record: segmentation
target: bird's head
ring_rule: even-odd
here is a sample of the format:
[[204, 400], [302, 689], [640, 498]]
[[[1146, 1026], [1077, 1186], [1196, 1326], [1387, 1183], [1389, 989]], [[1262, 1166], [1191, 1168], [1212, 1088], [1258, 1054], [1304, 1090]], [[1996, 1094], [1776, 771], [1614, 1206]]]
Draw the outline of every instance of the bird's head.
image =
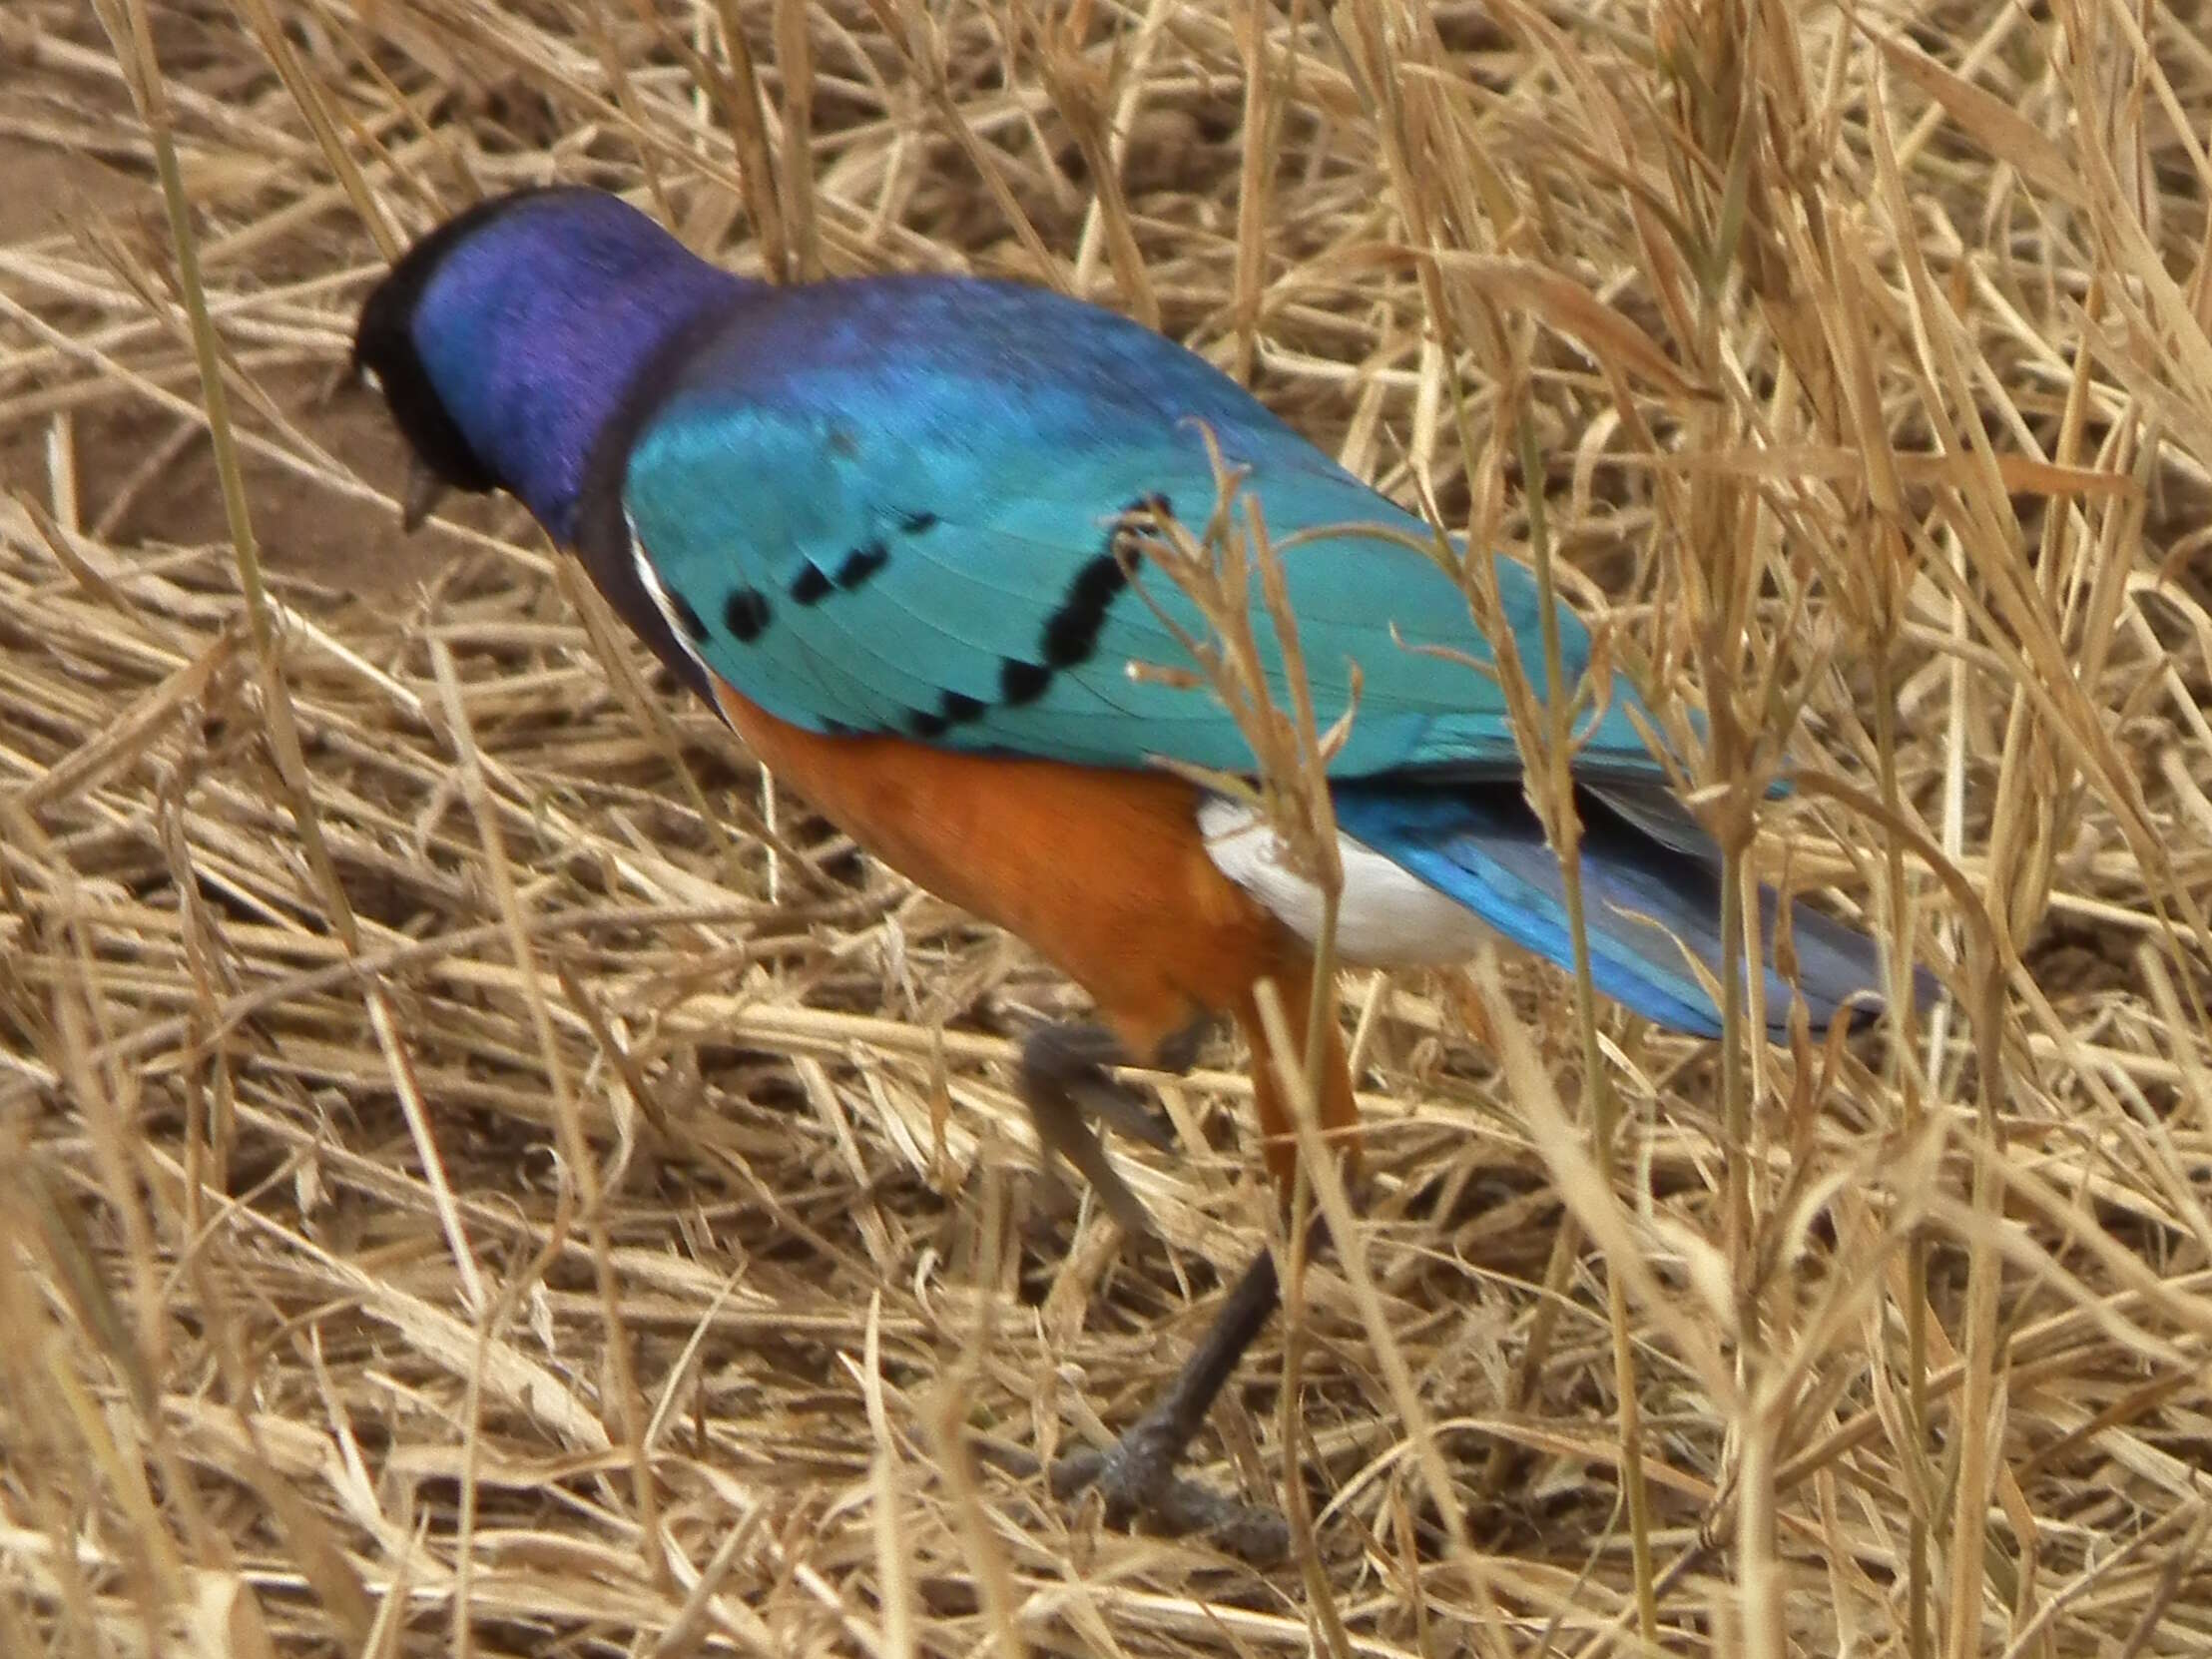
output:
[[485, 201], [435, 229], [414, 245], [371, 291], [360, 312], [351, 359], [356, 376], [380, 392], [411, 451], [403, 521], [412, 530], [448, 489], [513, 493], [559, 538], [567, 540], [594, 442], [649, 362], [673, 335], [737, 280], [698, 260], [650, 219], [610, 195], [585, 188], [532, 189]]

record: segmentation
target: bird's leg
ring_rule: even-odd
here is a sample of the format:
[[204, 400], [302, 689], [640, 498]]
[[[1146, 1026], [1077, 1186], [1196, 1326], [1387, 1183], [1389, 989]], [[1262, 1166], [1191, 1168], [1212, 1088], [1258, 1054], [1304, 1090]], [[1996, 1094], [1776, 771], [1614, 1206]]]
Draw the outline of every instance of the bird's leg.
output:
[[[1176, 1474], [1176, 1468], [1216, 1397], [1279, 1305], [1280, 1289], [1274, 1256], [1265, 1248], [1230, 1293], [1220, 1312], [1164, 1395], [1111, 1448], [1071, 1454], [1051, 1470], [1051, 1487], [1064, 1496], [1095, 1484], [1105, 1497], [1109, 1516], [1140, 1516], [1169, 1531], [1205, 1531], [1245, 1558], [1265, 1564], [1288, 1552], [1289, 1528], [1280, 1512], [1223, 1496]], [[1252, 1048], [1255, 1106], [1270, 1167], [1287, 1197], [1297, 1171], [1296, 1134], [1255, 1001], [1236, 1010]], [[1323, 1029], [1322, 1069], [1311, 1081], [1321, 1124], [1355, 1160], [1358, 1150], [1349, 1133], [1356, 1120], [1356, 1102], [1340, 1034], [1332, 1021]], [[1283, 1005], [1294, 1057], [1305, 1053], [1311, 980], [1299, 973], [1282, 975]]]
[[[1289, 1544], [1281, 1513], [1244, 1503], [1177, 1474], [1177, 1464], [1206, 1419], [1213, 1402], [1280, 1302], [1274, 1257], [1263, 1247], [1165, 1394], [1110, 1449], [1078, 1451], [1051, 1467], [1048, 1480], [1055, 1495], [1064, 1499], [1096, 1485], [1116, 1522], [1139, 1515], [1169, 1533], [1205, 1532], [1239, 1555], [1263, 1564], [1280, 1558]], [[1155, 1146], [1170, 1145], [1168, 1129], [1139, 1092], [1107, 1075], [1106, 1066], [1132, 1062], [1127, 1046], [1102, 1026], [1066, 1023], [1040, 1028], [1024, 1042], [1020, 1056], [1019, 1090], [1032, 1112], [1048, 1162], [1061, 1158], [1078, 1168], [1122, 1226], [1136, 1233], [1155, 1232], [1149, 1214], [1110, 1163], [1093, 1126], [1097, 1122]], [[1180, 1074], [1194, 1064], [1207, 1024], [1201, 1020], [1172, 1035], [1149, 1056], [1151, 1065]]]
[[1103, 1495], [1108, 1518], [1117, 1522], [1139, 1515], [1170, 1534], [1203, 1532], [1243, 1558], [1264, 1566], [1282, 1558], [1290, 1544], [1287, 1524], [1278, 1510], [1241, 1501], [1176, 1473], [1178, 1464], [1225, 1383], [1280, 1303], [1280, 1288], [1274, 1256], [1265, 1246], [1238, 1282], [1166, 1393], [1110, 1447], [1075, 1452], [1052, 1466], [1049, 1477], [1053, 1494], [1064, 1499], [1095, 1485]]
[[[1032, 1033], [1021, 1046], [1017, 1088], [1031, 1112], [1049, 1171], [1061, 1158], [1078, 1169], [1122, 1227], [1138, 1235], [1156, 1232], [1149, 1213], [1110, 1162], [1093, 1126], [1094, 1122], [1163, 1150], [1172, 1145], [1171, 1129], [1135, 1089], [1108, 1076], [1106, 1067], [1134, 1060], [1111, 1031], [1099, 1025], [1068, 1022], [1045, 1026]], [[1153, 1061], [1174, 1071], [1186, 1070], [1195, 1059], [1203, 1024], [1170, 1038]]]

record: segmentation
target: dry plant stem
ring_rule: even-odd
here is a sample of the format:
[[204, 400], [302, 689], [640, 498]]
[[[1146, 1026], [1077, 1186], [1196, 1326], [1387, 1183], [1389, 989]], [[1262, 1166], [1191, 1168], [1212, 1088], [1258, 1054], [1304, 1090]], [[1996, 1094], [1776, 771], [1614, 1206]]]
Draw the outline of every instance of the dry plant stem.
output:
[[[1745, 902], [1749, 874], [1745, 854], [1751, 824], [1743, 803], [1748, 758], [1735, 711], [1722, 702], [1737, 697], [1740, 658], [1731, 651], [1739, 632], [1723, 625], [1723, 656], [1707, 662], [1708, 697], [1715, 707], [1711, 762], [1730, 792], [1721, 846], [1720, 1056], [1726, 1199], [1722, 1252], [1730, 1276], [1739, 1398], [1745, 1403], [1735, 1429], [1741, 1635], [1751, 1659], [1783, 1659], [1786, 1642], [1773, 1483], [1783, 1402], [1772, 1397], [1759, 1303], [1757, 1219], [1751, 1189], [1757, 1150], [1753, 1137], [1747, 1054], [1755, 1029], [1747, 1016], [1746, 925], [1758, 910]], [[1706, 493], [1722, 521], [1717, 535], [1695, 549], [1725, 589], [1722, 600], [1732, 618], [1748, 606], [1746, 587], [1757, 575], [1736, 545], [1745, 515], [1726, 512], [1732, 498], [1724, 485]], [[1701, 409], [1692, 429], [1699, 447], [1718, 448], [1728, 434], [1717, 409]], [[1703, 303], [1699, 316], [1709, 338], [1718, 326], [1711, 303]], [[1693, 502], [1692, 524], [1701, 521]]]
[[882, 1378], [881, 1297], [879, 1292], [869, 1300], [864, 1330], [861, 1372], [865, 1414], [874, 1444], [870, 1473], [870, 1505], [878, 1576], [884, 1608], [883, 1651], [903, 1659], [915, 1652], [915, 1594], [910, 1560], [901, 1545], [904, 1500], [898, 1444], [889, 1422]]
[[1722, 1069], [1729, 1204], [1725, 1254], [1734, 1280], [1738, 1382], [1744, 1408], [1737, 1425], [1738, 1547], [1746, 1649], [1753, 1659], [1783, 1659], [1787, 1651], [1782, 1575], [1778, 1557], [1775, 1475], [1779, 1461], [1777, 1439], [1786, 1411], [1786, 1400], [1776, 1397], [1770, 1384], [1776, 1380], [1763, 1341], [1753, 1257], [1755, 1245], [1750, 1179], [1754, 1156], [1743, 1046], [1752, 1039], [1745, 1011], [1744, 891], [1747, 872], [1741, 836], [1731, 836], [1722, 843]]
[[804, 0], [776, 0], [773, 20], [776, 57], [785, 88], [781, 205], [793, 263], [793, 279], [813, 280], [823, 275], [821, 240], [817, 222], [814, 169], [811, 142], [815, 77], [813, 50]]
[[1027, 1647], [1018, 1624], [1019, 1596], [1005, 1551], [992, 1533], [972, 1454], [963, 1431], [969, 1389], [976, 1380], [964, 1367], [939, 1387], [922, 1418], [936, 1466], [950, 1487], [963, 1550], [983, 1600], [991, 1636], [999, 1659], [1026, 1659]]
[[1236, 20], [1246, 82], [1242, 115], [1243, 161], [1238, 191], [1237, 254], [1233, 298], [1235, 349], [1231, 372], [1241, 381], [1249, 382], [1255, 359], [1266, 262], [1269, 192], [1279, 100], [1273, 96], [1275, 72], [1269, 61], [1266, 27], [1270, 10], [1269, 0], [1245, 0], [1245, 8]]
[[[1277, 800], [1295, 808], [1290, 844], [1309, 848], [1323, 913], [1313, 942], [1303, 1075], [1309, 1087], [1319, 1078], [1337, 1018], [1337, 937], [1342, 899], [1343, 874], [1324, 735], [1319, 731], [1303, 654], [1278, 551], [1271, 545], [1258, 501], [1246, 502], [1264, 602], [1282, 656], [1284, 677], [1290, 696], [1290, 751], [1287, 757], [1261, 749], [1256, 758], [1280, 766], [1286, 759], [1295, 769], [1291, 776], [1270, 778]], [[1255, 674], [1249, 693], [1257, 709], [1281, 718], [1268, 701], [1266, 683]]]
[[723, 101], [729, 116], [745, 193], [761, 245], [765, 270], [771, 281], [786, 281], [792, 274], [779, 179], [772, 154], [760, 81], [746, 36], [739, 0], [715, 0], [717, 20], [731, 67], [716, 83], [728, 91]]
[[[1931, 1452], [1929, 1366], [1929, 1251], [1926, 1230], [1915, 1228], [1907, 1243], [1906, 1370], [1907, 1391], [1906, 1429], [1912, 1440], [1903, 1450], [1907, 1475], [1917, 1489], [1908, 1520], [1907, 1640], [1912, 1659], [1929, 1659], [1933, 1637], [1932, 1582], [1933, 1520], [1939, 1493]], [[1894, 820], [1901, 813], [1895, 695], [1890, 643], [1901, 608], [1898, 581], [1907, 568], [1907, 548], [1895, 525], [1903, 507], [1888, 484], [1889, 470], [1878, 464], [1869, 470], [1878, 523], [1870, 582], [1875, 604], [1871, 644], [1877, 783], [1880, 801]], [[1925, 1103], [1916, 1069], [1907, 1063], [1914, 1017], [1910, 998], [1896, 995], [1910, 975], [1906, 870], [1902, 840], [1895, 833], [1886, 837], [1887, 896], [1892, 925], [1892, 1017], [1897, 1023], [1888, 1066], [1902, 1093], [1902, 1129], [1907, 1145], [1918, 1145], [1925, 1130]], [[1954, 1534], [1953, 1548], [1979, 1559], [1979, 1549], [1965, 1550]]]
[[1314, 1214], [1311, 1180], [1302, 1160], [1293, 1181], [1288, 1212], [1290, 1220], [1279, 1246], [1287, 1258], [1287, 1285], [1282, 1300], [1283, 1355], [1277, 1422], [1281, 1449], [1280, 1480], [1290, 1548], [1307, 1592], [1309, 1624], [1334, 1659], [1347, 1659], [1351, 1644], [1320, 1553], [1303, 1466], [1310, 1442], [1305, 1419], [1303, 1387], [1309, 1340], [1307, 1277], [1320, 1225]]
[[[1523, 1410], [1549, 1354], [1566, 1289], [1584, 1238], [1571, 1213], [1560, 1217], [1548, 1246], [1546, 1268], [1541, 1282], [1542, 1298], [1529, 1325], [1522, 1352], [1514, 1370], [1511, 1389], [1501, 1404], [1510, 1411]], [[1479, 471], [1475, 458], [1487, 448], [1476, 436], [1465, 379], [1454, 364], [1447, 368], [1447, 391], [1461, 455], [1468, 458], [1470, 473]], [[1514, 1466], [1515, 1448], [1503, 1438], [1494, 1441], [1485, 1463], [1483, 1482], [1485, 1490], [1496, 1490]], [[1470, 527], [1469, 544], [1478, 547], [1495, 543], [1498, 526], [1479, 519]], [[1503, 505], [1492, 497], [1493, 512]]]
[[[1553, 1232], [1540, 1285], [1542, 1297], [1530, 1322], [1504, 1397], [1498, 1402], [1506, 1412], [1524, 1410], [1552, 1345], [1562, 1313], [1563, 1300], [1584, 1240], [1573, 1217], [1562, 1215]], [[1496, 1496], [1520, 1459], [1519, 1449], [1509, 1438], [1493, 1438], [1480, 1481], [1486, 1495]]]
[[350, 205], [386, 260], [395, 262], [402, 250], [399, 240], [340, 135], [320, 88], [301, 66], [268, 0], [232, 0], [244, 14], [260, 45], [309, 124], [321, 154], [336, 175]]
[[[1930, 1457], [1929, 1319], [1928, 1288], [1929, 1250], [1926, 1229], [1915, 1228], [1907, 1241], [1907, 1298], [1902, 1312], [1906, 1334], [1907, 1428], [1913, 1443], [1905, 1449], [1909, 1476], [1919, 1490], [1908, 1519], [1908, 1640], [1913, 1659], [1928, 1659], [1931, 1637], [1931, 1508], [1937, 1496]], [[1884, 653], [1877, 652], [1874, 666], [1877, 752], [1885, 800], [1896, 801], [1894, 696]], [[1918, 1144], [1924, 1129], [1923, 1102], [1910, 1068], [1904, 1068], [1902, 1133], [1908, 1144]], [[1894, 902], [1902, 902], [1902, 851], [1894, 835], [1890, 840]]]
[[442, 639], [431, 640], [431, 658], [466, 799], [476, 823], [513, 957], [554, 1098], [561, 1144], [588, 1234], [604, 1321], [610, 1379], [624, 1432], [639, 1516], [640, 1543], [656, 1581], [671, 1583], [659, 1522], [660, 1505], [645, 1434], [647, 1411], [636, 1380], [628, 1329], [621, 1310], [621, 1285], [611, 1260], [611, 1245], [596, 1156], [583, 1130], [573, 1091], [556, 1036], [544, 986], [477, 752], [450, 649]]
[[1313, 1079], [1295, 1070], [1292, 1057], [1296, 1049], [1280, 995], [1272, 982], [1260, 985], [1257, 999], [1271, 1063], [1276, 1067], [1284, 1102], [1295, 1110], [1302, 1169], [1313, 1188], [1321, 1222], [1335, 1243], [1368, 1338], [1414, 1448], [1415, 1459], [1440, 1514], [1470, 1591], [1486, 1605], [1491, 1601], [1490, 1574], [1473, 1547], [1465, 1515], [1427, 1411], [1385, 1314], [1369, 1267], [1366, 1235], [1360, 1228], [1342, 1166], [1320, 1125]]
[[274, 629], [237, 448], [232, 435], [220, 352], [201, 280], [190, 209], [169, 128], [163, 78], [143, 0], [98, 0], [98, 8], [151, 137], [178, 264], [179, 286], [193, 337], [225, 511], [261, 670], [272, 744], [284, 782], [298, 832], [332, 924], [350, 948], [358, 948], [357, 926], [321, 833]]
[[477, 1570], [476, 1538], [480, 1504], [484, 1404], [487, 1376], [495, 1345], [502, 1343], [523, 1300], [565, 1248], [574, 1220], [575, 1201], [571, 1185], [563, 1183], [554, 1217], [536, 1254], [479, 1316], [473, 1337], [460, 1417], [463, 1440], [455, 1534], [454, 1565], [448, 1623], [453, 1659], [470, 1659], [475, 1641], [472, 1591]]
[[[350, 952], [358, 949], [360, 935], [322, 835], [275, 635], [236, 444], [233, 440], [220, 349], [208, 307], [186, 191], [170, 127], [165, 84], [143, 0], [104, 0], [96, 9], [151, 141], [177, 263], [178, 286], [189, 321], [229, 531], [257, 652], [271, 741], [293, 819], [330, 922]], [[311, 1574], [329, 1609], [356, 1643], [366, 1634], [368, 1615], [360, 1584], [329, 1542], [320, 1522], [298, 1502], [257, 1445], [254, 1466], [262, 1493], [293, 1527], [317, 1569]]]
[[[1548, 730], [1544, 746], [1549, 800], [1545, 817], [1559, 861], [1573, 950], [1576, 1021], [1581, 1039], [1583, 1079], [1590, 1100], [1592, 1149], [1601, 1174], [1610, 1186], [1615, 1176], [1618, 1111], [1608, 1066], [1597, 1039], [1597, 1017], [1579, 867], [1580, 827], [1570, 769], [1573, 755], [1572, 714], [1575, 689], [1565, 685], [1558, 617], [1559, 600], [1541, 490], [1542, 464], [1533, 426], [1524, 407], [1516, 420], [1523, 476], [1532, 483], [1525, 497], [1531, 559], [1537, 587]], [[1622, 1485], [1630, 1524], [1639, 1635], [1647, 1651], [1657, 1648], [1658, 1628], [1649, 1500], [1643, 1472], [1639, 1388], [1626, 1289], [1618, 1270], [1607, 1274], [1607, 1311], [1617, 1402]]]
[[[1288, 845], [1307, 847], [1323, 912], [1314, 941], [1303, 1054], [1296, 1074], [1282, 1064], [1272, 1027], [1262, 1035], [1270, 1052], [1260, 1063], [1273, 1065], [1286, 1088], [1294, 1121], [1318, 1124], [1321, 1114], [1316, 1089], [1330, 1054], [1337, 1014], [1337, 938], [1341, 914], [1343, 877], [1323, 734], [1318, 729], [1304, 659], [1278, 553], [1271, 543], [1257, 502], [1251, 502], [1249, 551], [1256, 556], [1266, 609], [1281, 650], [1291, 701], [1292, 775], [1266, 778]], [[1308, 1582], [1311, 1612], [1334, 1656], [1349, 1659], [1350, 1639], [1321, 1563], [1299, 1461], [1304, 1447], [1301, 1367], [1305, 1331], [1303, 1294], [1313, 1235], [1309, 1227], [1312, 1176], [1303, 1144], [1291, 1204], [1292, 1297], [1302, 1299], [1285, 1344], [1284, 1380], [1284, 1499], [1302, 1574]], [[1243, 690], [1259, 708], [1273, 715], [1265, 681], [1255, 675]], [[1256, 745], [1256, 758], [1280, 767], [1286, 757]], [[1229, 585], [1241, 591], [1247, 573], [1240, 567]], [[1277, 987], [1262, 987], [1272, 1001]], [[1234, 660], [1250, 663], [1241, 651]]]
[[[156, 55], [144, 0], [102, 0], [98, 10], [151, 137], [178, 266], [178, 281], [193, 340], [222, 497], [256, 651], [271, 744], [300, 841], [329, 921], [349, 954], [358, 955], [363, 941], [322, 832], [275, 628], [231, 420], [219, 344], [208, 308], [190, 211], [170, 131], [163, 73]], [[367, 992], [373, 1018], [404, 1095], [407, 1091], [405, 1051], [392, 1032], [391, 1012], [381, 987], [370, 985]], [[465, 1236], [449, 1224], [448, 1235], [456, 1261], [480, 1304]], [[418, 1147], [442, 1192], [442, 1173], [419, 1117], [414, 1122]], [[450, 1194], [442, 1207], [451, 1222]]]

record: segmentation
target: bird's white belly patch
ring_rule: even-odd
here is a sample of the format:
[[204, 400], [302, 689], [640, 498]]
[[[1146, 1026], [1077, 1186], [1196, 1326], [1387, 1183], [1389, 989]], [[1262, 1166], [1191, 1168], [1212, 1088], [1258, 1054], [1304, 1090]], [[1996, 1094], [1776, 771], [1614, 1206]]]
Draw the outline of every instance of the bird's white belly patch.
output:
[[[1345, 960], [1373, 966], [1441, 966], [1461, 962], [1474, 954], [1489, 931], [1470, 911], [1357, 840], [1339, 835], [1343, 878], [1336, 938], [1337, 951]], [[1208, 855], [1218, 868], [1310, 944], [1318, 937], [1323, 909], [1320, 888], [1290, 866], [1278, 835], [1260, 809], [1212, 795], [1199, 806], [1198, 823]]]

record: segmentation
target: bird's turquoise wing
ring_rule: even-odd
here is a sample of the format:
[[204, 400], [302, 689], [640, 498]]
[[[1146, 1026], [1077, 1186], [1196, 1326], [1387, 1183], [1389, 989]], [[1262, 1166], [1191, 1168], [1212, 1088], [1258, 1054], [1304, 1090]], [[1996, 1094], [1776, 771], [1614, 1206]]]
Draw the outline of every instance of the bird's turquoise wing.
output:
[[[1192, 667], [1176, 631], [1203, 632], [1197, 608], [1159, 571], [1142, 564], [1133, 588], [1115, 542], [1157, 502], [1194, 527], [1214, 512], [1219, 490], [1203, 436], [1196, 428], [1029, 441], [980, 393], [973, 424], [939, 385], [930, 405], [855, 427], [843, 410], [898, 406], [880, 387], [817, 378], [801, 406], [700, 391], [672, 398], [637, 436], [623, 495], [633, 532], [700, 658], [741, 693], [781, 718], [812, 730], [889, 732], [948, 747], [1134, 768], [1162, 757], [1227, 771], [1250, 767], [1251, 753], [1234, 723], [1210, 693], [1132, 677], [1131, 663]], [[1428, 538], [1426, 528], [1287, 431], [1233, 433], [1245, 500], [1256, 500], [1281, 555], [1319, 718], [1325, 727], [1345, 710], [1359, 665], [1360, 711], [1334, 772], [1347, 778], [1412, 769], [1508, 774], [1519, 765], [1499, 688], [1473, 666], [1493, 660], [1455, 579], [1428, 553], [1395, 537]], [[1630, 778], [1659, 771], [1625, 710], [1633, 693], [1616, 683], [1582, 754], [1590, 771]], [[1520, 565], [1499, 560], [1499, 591], [1531, 673], [1540, 662], [1534, 582]], [[1561, 616], [1569, 683], [1580, 677], [1590, 645], [1584, 628]], [[1263, 615], [1256, 628], [1281, 696], [1283, 660]]]

